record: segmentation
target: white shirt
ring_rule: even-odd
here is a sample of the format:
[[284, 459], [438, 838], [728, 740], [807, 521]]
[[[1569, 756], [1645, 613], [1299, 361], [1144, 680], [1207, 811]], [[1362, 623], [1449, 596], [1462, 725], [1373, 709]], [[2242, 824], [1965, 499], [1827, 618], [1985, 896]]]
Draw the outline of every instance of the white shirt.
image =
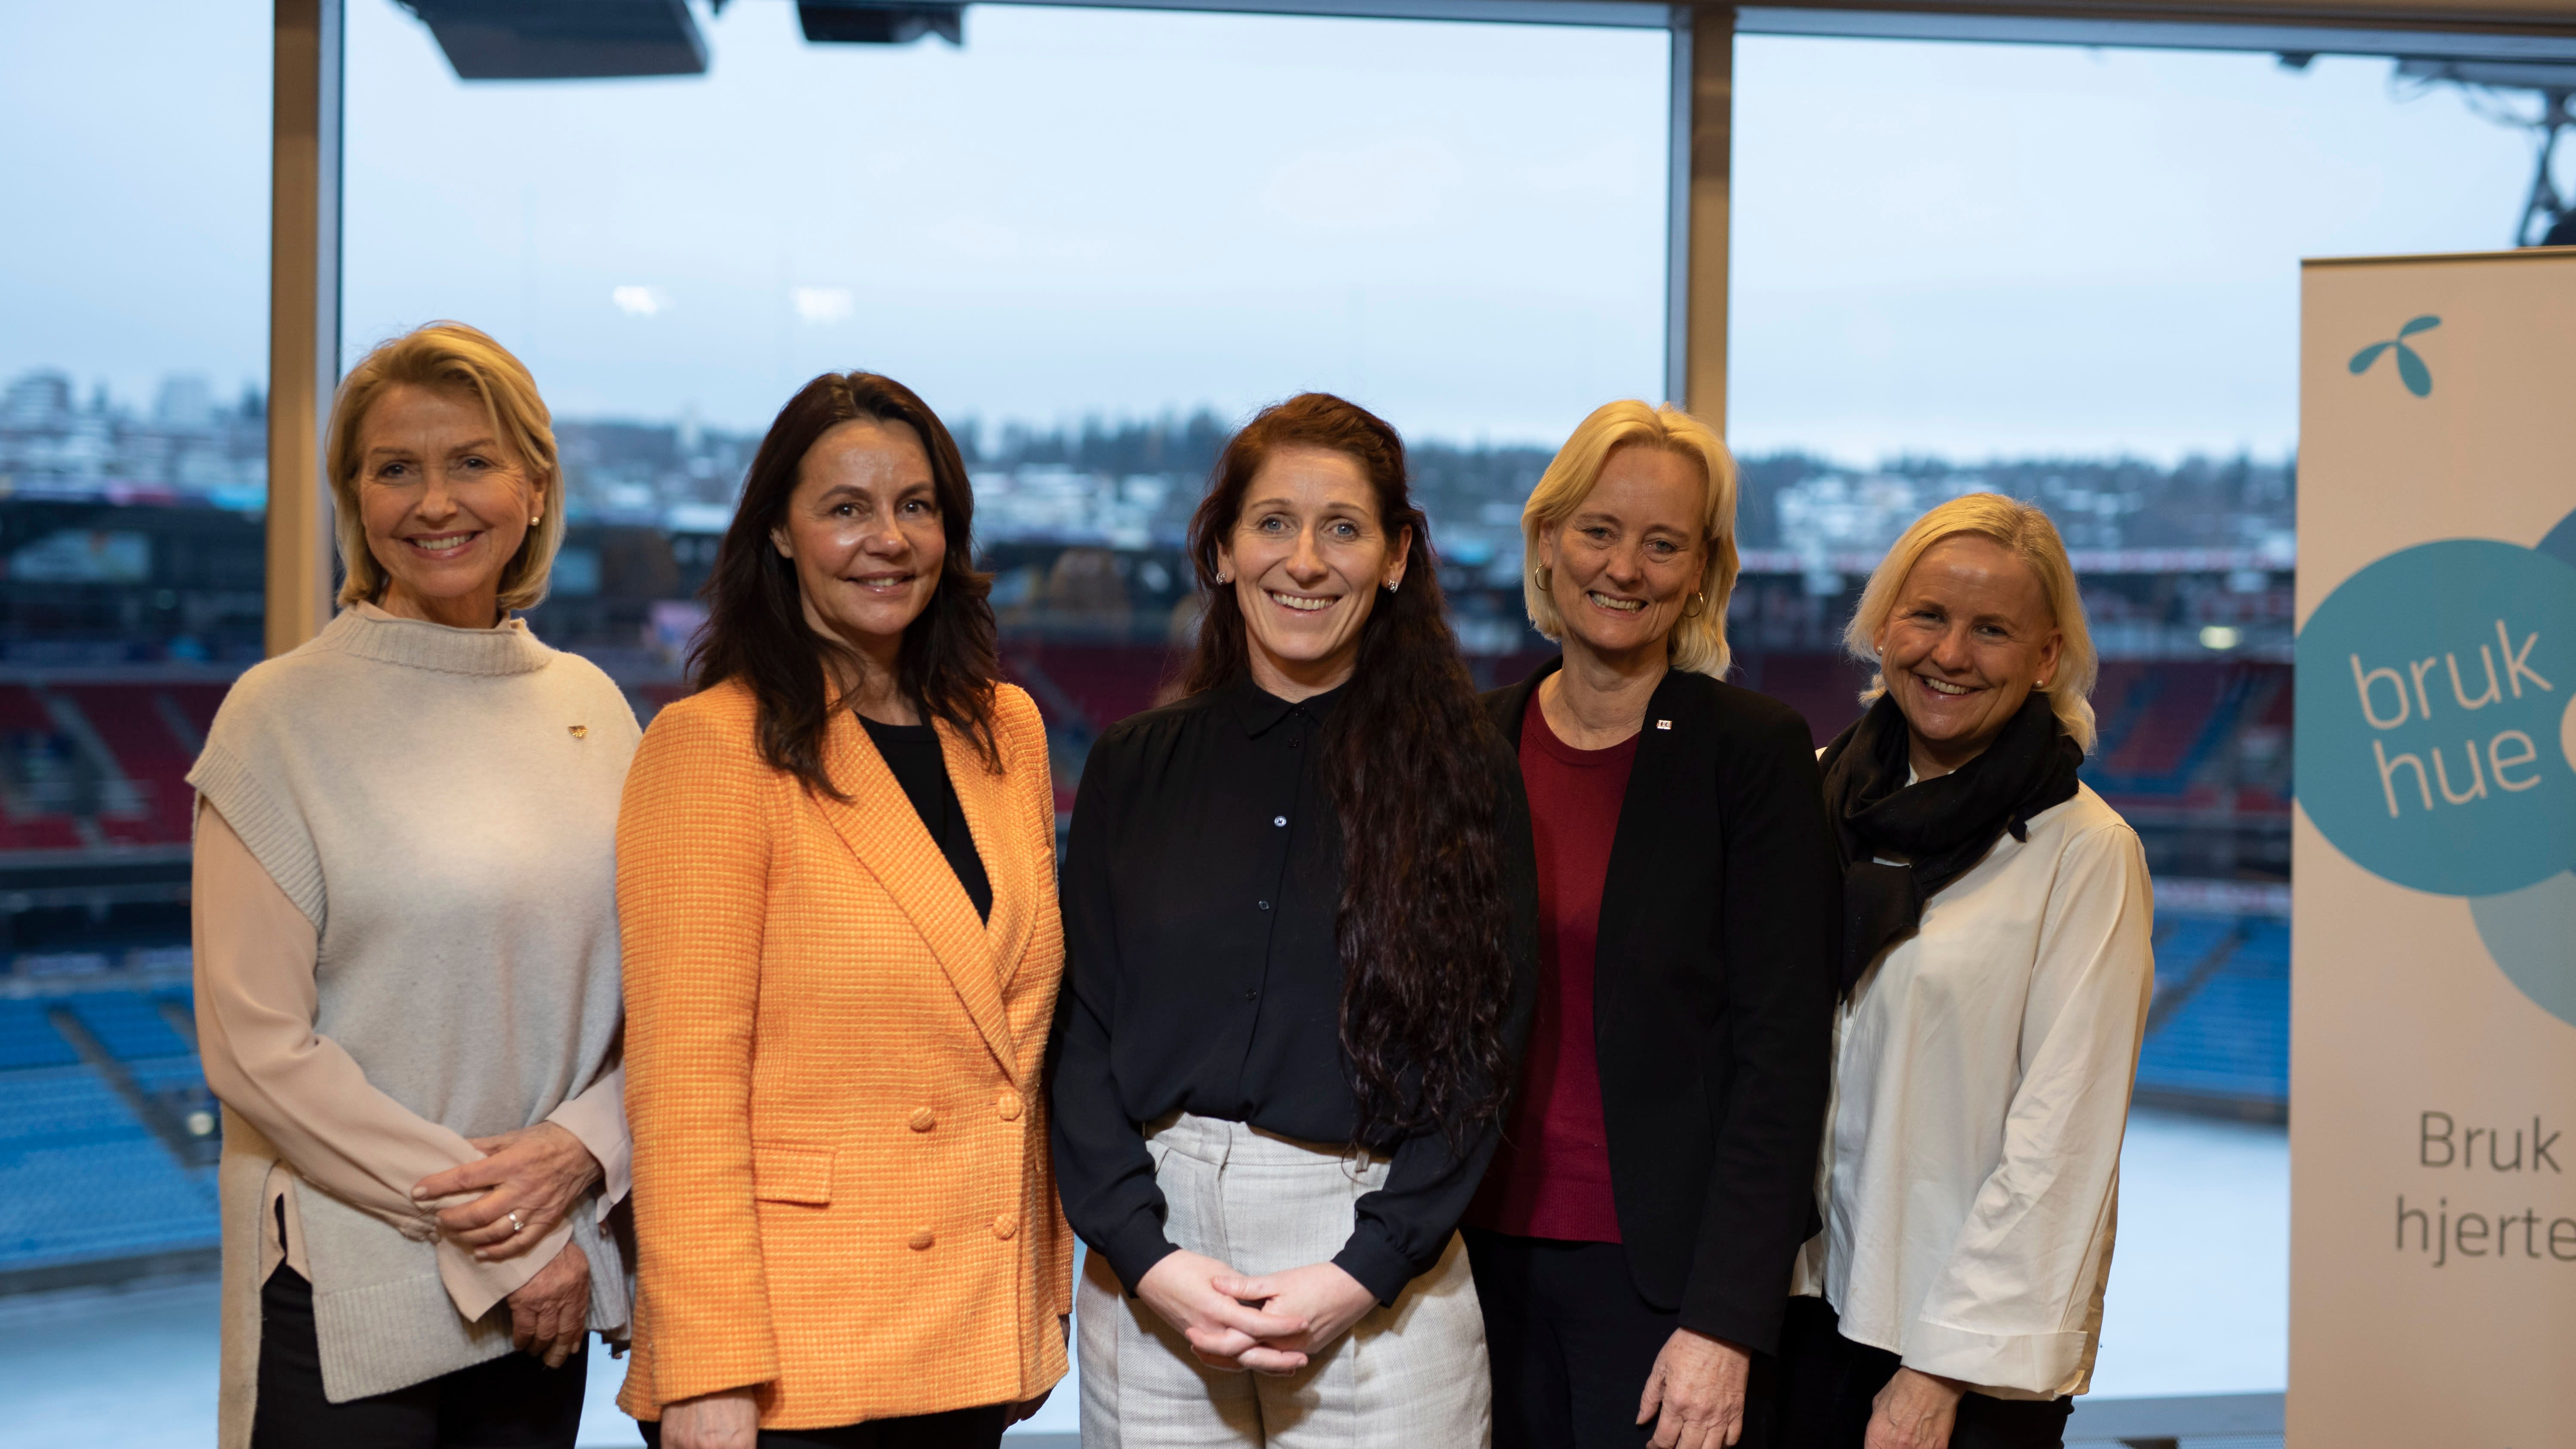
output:
[[1795, 1292], [1822, 1293], [1837, 1309], [1843, 1336], [1899, 1354], [1906, 1366], [2006, 1398], [2048, 1398], [2085, 1392], [2095, 1356], [2116, 1221], [2118, 1166], [2131, 1087], [2153, 984], [2151, 888], [2139, 838], [2096, 793], [2080, 785], [2076, 797], [2031, 819], [2026, 843], [2004, 833], [1982, 862], [1927, 901], [1919, 928], [1873, 962], [1837, 1019], [1835, 1088], [1819, 1181], [1825, 1228], [1800, 1255]]

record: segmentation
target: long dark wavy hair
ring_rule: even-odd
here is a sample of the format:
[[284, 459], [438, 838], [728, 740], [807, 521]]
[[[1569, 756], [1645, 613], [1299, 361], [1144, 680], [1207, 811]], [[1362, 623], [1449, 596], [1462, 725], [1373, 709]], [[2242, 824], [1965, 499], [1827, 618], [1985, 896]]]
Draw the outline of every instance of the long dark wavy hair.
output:
[[1305, 393], [1263, 410], [1227, 444], [1189, 528], [1188, 547], [1206, 603], [1184, 686], [1191, 693], [1229, 686], [1249, 670], [1248, 627], [1233, 586], [1218, 583], [1218, 548], [1234, 536], [1248, 488], [1266, 461], [1281, 448], [1310, 447], [1350, 456], [1373, 483], [1379, 521], [1390, 538], [1410, 528], [1410, 550], [1400, 589], [1379, 589], [1362, 630], [1355, 670], [1325, 729], [1320, 764], [1343, 833], [1343, 882], [1336, 937], [1344, 977], [1338, 1025], [1358, 1101], [1354, 1143], [1375, 1148], [1434, 1124], [1459, 1144], [1497, 1115], [1510, 1082], [1502, 1030], [1511, 995], [1510, 920], [1501, 871], [1501, 799], [1494, 772], [1503, 747], [1478, 702], [1449, 623], [1426, 517], [1410, 498], [1404, 446], [1391, 425], [1331, 394]]
[[912, 390], [880, 374], [856, 372], [816, 376], [782, 408], [753, 458], [734, 520], [725, 534], [703, 593], [711, 613], [689, 659], [694, 689], [740, 679], [757, 700], [759, 749], [769, 765], [797, 776], [809, 789], [841, 800], [848, 797], [830, 778], [822, 753], [834, 712], [841, 706], [828, 665], [857, 662], [847, 644], [814, 631], [804, 616], [796, 568], [772, 544], [809, 451], [832, 427], [860, 419], [909, 425], [927, 451], [946, 544], [939, 580], [923, 613], [906, 630], [898, 653], [897, 686], [926, 716], [947, 722], [972, 743], [988, 769], [1000, 769], [991, 716], [998, 672], [994, 617], [988, 600], [991, 578], [972, 569], [972, 491], [960, 451], [939, 417]]

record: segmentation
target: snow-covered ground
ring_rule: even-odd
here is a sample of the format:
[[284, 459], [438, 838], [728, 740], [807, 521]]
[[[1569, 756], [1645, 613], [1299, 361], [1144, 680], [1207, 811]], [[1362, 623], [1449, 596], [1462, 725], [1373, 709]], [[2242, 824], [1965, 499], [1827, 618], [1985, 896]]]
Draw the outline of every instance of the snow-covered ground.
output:
[[[2124, 1153], [2119, 1236], [2094, 1393], [2109, 1396], [2279, 1391], [2285, 1377], [2288, 1157], [2284, 1130], [2142, 1111], [2132, 1118]], [[111, 1290], [77, 1290], [0, 1302], [0, 1448], [53, 1449], [70, 1443], [113, 1449], [199, 1449], [211, 1442], [217, 1375], [216, 1289], [212, 1281], [190, 1280]], [[625, 1367], [594, 1347], [584, 1445], [639, 1445], [641, 1437], [611, 1402]], [[1070, 1380], [1021, 1432], [1070, 1434], [1078, 1427]]]

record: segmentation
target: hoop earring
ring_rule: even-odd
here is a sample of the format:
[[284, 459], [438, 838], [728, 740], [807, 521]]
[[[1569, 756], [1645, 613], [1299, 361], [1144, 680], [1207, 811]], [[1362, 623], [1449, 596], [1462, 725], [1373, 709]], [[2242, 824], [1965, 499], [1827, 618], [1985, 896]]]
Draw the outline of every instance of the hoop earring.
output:
[[1704, 592], [1695, 592], [1690, 603], [1686, 603], [1682, 613], [1684, 618], [1694, 618], [1699, 617], [1706, 612], [1706, 602]]
[[1532, 577], [1541, 593], [1552, 593], [1551, 569], [1547, 564], [1534, 565]]

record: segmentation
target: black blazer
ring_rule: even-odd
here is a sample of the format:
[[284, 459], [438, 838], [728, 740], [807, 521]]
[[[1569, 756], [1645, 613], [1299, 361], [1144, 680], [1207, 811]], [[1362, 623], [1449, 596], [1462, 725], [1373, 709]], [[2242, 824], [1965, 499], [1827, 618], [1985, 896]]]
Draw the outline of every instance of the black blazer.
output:
[[[1656, 689], [1647, 710], [1615, 833], [1600, 910], [1594, 995], [1597, 1062], [1618, 1221], [1639, 1293], [1687, 1327], [1765, 1353], [1776, 1350], [1794, 1256], [1816, 1225], [1814, 1175], [1828, 1093], [1842, 879], [1807, 724], [1776, 699], [1676, 669]], [[1517, 749], [1530, 694], [1562, 661], [1550, 661], [1521, 683], [1482, 696], [1494, 722]]]

